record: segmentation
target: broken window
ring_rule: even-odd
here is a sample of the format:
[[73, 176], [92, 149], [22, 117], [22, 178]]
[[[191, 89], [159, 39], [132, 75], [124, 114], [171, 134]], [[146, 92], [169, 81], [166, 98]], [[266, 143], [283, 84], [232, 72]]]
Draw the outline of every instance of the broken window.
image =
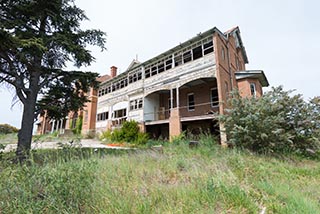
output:
[[193, 60], [195, 60], [202, 57], [202, 46], [199, 46], [193, 49], [192, 50]]
[[213, 50], [213, 43], [214, 42], [210, 41], [206, 43], [204, 43], [203, 48], [204, 55], [206, 55], [212, 52], [213, 52], [214, 48]]
[[195, 109], [195, 105], [194, 94], [193, 93], [189, 93], [187, 99], [188, 97], [188, 111], [193, 111]]
[[219, 103], [218, 90], [217, 88], [213, 88], [212, 87], [210, 96], [211, 106], [213, 107], [217, 106]]
[[182, 55], [180, 54], [175, 54], [174, 60], [175, 62], [175, 67], [181, 65], [182, 63]]
[[191, 53], [191, 51], [189, 50], [183, 53], [183, 63], [186, 63], [192, 60]]

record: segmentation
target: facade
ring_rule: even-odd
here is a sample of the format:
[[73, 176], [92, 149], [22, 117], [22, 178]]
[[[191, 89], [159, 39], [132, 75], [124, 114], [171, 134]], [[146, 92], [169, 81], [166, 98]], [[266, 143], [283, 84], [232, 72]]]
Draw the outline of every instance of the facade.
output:
[[98, 132], [118, 128], [125, 120], [136, 120], [140, 125], [142, 130], [148, 132], [150, 136], [166, 138], [178, 135], [185, 130], [195, 133], [208, 130], [214, 133], [219, 126], [214, 119], [214, 112], [223, 113], [229, 92], [238, 87], [242, 96], [262, 96], [262, 87], [269, 85], [263, 71], [247, 71], [245, 66], [248, 62], [247, 55], [240, 36], [240, 31], [237, 27], [225, 33], [213, 28], [145, 62], [141, 63], [133, 61], [127, 70], [116, 76], [116, 67], [111, 67], [112, 78], [101, 83], [98, 93], [96, 131]]
[[[196, 134], [202, 131], [216, 132], [224, 127], [215, 120], [215, 112], [223, 114], [225, 109], [229, 92], [237, 88], [242, 96], [262, 96], [262, 88], [269, 85], [263, 71], [259, 70], [250, 71], [246, 69], [248, 58], [240, 36], [240, 29], [236, 27], [224, 33], [215, 27], [194, 37], [159, 55], [142, 63], [134, 60], [125, 72], [118, 74], [115, 66], [111, 67], [110, 77], [102, 80], [98, 91], [90, 93], [91, 102], [83, 112], [83, 133], [98, 132], [117, 129], [127, 120], [134, 120], [138, 122], [142, 131], [150, 133], [150, 137], [167, 139], [179, 135], [183, 130]], [[225, 136], [221, 136], [222, 142]]]

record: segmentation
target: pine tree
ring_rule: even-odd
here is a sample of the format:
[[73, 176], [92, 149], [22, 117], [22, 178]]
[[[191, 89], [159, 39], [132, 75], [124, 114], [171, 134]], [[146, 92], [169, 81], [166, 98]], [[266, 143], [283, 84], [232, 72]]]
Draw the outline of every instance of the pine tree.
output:
[[[97, 74], [89, 72], [71, 71], [66, 71], [66, 63], [72, 61], [76, 67], [89, 65], [95, 59], [87, 49], [87, 45], [94, 45], [100, 47], [103, 51], [105, 48], [105, 34], [99, 30], [82, 30], [80, 27], [80, 22], [88, 19], [83, 11], [75, 5], [74, 0], [0, 0], [0, 84], [5, 84], [14, 88], [16, 92], [16, 96], [21, 102], [23, 106], [23, 113], [21, 127], [18, 136], [18, 141], [17, 154], [20, 160], [29, 152], [31, 145], [33, 126], [36, 117], [41, 109], [45, 106], [55, 107], [57, 111], [65, 112], [73, 108], [81, 108], [86, 100], [82, 94], [88, 91], [90, 83], [96, 84], [94, 81]], [[43, 99], [37, 105], [37, 101], [40, 94]], [[70, 103], [75, 103], [71, 108]]]

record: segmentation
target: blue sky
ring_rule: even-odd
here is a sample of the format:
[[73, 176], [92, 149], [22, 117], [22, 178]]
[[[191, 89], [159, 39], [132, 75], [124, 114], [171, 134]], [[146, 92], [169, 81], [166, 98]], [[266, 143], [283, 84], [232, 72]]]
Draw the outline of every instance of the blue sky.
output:
[[[318, 65], [320, 46], [320, 16], [318, 10], [320, 6], [319, 1], [285, 0], [280, 1], [228, 0], [221, 1], [211, 0], [175, 0], [138, 0], [134, 1], [122, 0], [113, 1], [85, 0], [75, 0], [76, 4], [85, 11], [90, 20], [83, 23], [83, 28], [97, 28], [107, 32], [107, 51], [102, 52], [97, 48], [89, 47], [96, 59], [91, 66], [82, 68], [80, 70], [97, 72], [103, 74], [109, 74], [110, 67], [114, 65], [118, 67], [120, 72], [125, 70], [133, 59], [138, 55], [138, 60], [142, 62], [151, 58], [194, 36], [215, 26], [224, 32], [235, 26], [240, 26], [241, 35], [249, 58], [247, 69], [263, 69], [271, 86], [284, 85], [285, 89], [296, 89], [298, 93], [302, 93], [307, 98], [320, 95], [318, 80], [320, 76]], [[8, 123], [20, 128], [22, 108], [19, 104], [11, 109], [12, 95], [2, 86], [0, 92], [2, 103], [0, 110], [0, 123]], [[68, 69], [75, 69], [69, 65]]]

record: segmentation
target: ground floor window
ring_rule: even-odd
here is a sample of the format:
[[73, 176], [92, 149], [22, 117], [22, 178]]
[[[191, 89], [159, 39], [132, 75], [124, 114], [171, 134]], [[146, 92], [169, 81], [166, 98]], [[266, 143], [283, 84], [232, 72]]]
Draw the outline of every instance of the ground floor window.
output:
[[187, 99], [188, 97], [188, 111], [194, 111], [195, 107], [194, 93], [193, 95], [193, 93], [189, 93]]
[[114, 111], [114, 118], [119, 118], [127, 116], [126, 115], [126, 109], [122, 109]]

